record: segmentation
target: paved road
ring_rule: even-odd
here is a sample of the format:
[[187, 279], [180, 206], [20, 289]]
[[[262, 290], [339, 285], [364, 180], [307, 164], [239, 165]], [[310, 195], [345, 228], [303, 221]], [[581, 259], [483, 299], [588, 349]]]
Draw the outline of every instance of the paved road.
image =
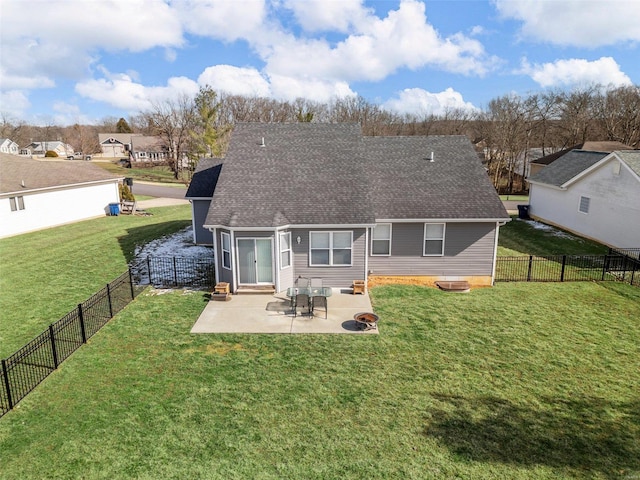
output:
[[137, 182], [133, 180], [132, 192], [136, 195], [142, 195], [163, 198], [184, 199], [186, 188], [185, 186], [165, 186], [156, 184]]

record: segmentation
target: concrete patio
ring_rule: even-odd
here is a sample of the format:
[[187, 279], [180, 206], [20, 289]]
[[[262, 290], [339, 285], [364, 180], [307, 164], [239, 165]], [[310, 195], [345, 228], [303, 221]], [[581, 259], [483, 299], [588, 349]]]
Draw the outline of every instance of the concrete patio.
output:
[[364, 334], [378, 334], [378, 329], [360, 330], [354, 320], [356, 314], [364, 312], [373, 312], [368, 293], [353, 295], [350, 289], [332, 289], [332, 294], [328, 299], [328, 312], [326, 320], [324, 310], [317, 310], [314, 316], [304, 315], [293, 316], [289, 300], [284, 292], [273, 294], [251, 294], [233, 295], [230, 301], [210, 301], [192, 328], [191, 333], [269, 333], [292, 334], [337, 334], [341, 333]]

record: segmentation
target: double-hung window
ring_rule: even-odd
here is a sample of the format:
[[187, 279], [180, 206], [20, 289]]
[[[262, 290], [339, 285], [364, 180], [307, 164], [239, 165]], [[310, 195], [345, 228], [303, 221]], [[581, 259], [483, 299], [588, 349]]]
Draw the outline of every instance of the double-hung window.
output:
[[222, 260], [222, 264], [223, 268], [227, 269], [231, 269], [231, 247], [230, 249], [231, 243], [230, 234], [225, 232], [221, 232]]
[[280, 247], [280, 268], [283, 269], [291, 266], [291, 232], [279, 233]]
[[378, 256], [389, 256], [391, 253], [391, 224], [377, 224], [371, 231], [371, 255]]
[[349, 231], [338, 231], [334, 232], [310, 232], [310, 266], [352, 266], [352, 250], [353, 232]]
[[426, 223], [424, 230], [424, 249], [423, 256], [442, 256], [444, 253], [445, 225], [444, 223]]
[[11, 211], [25, 210], [24, 200], [23, 196], [18, 196], [16, 197], [11, 197], [9, 198]]

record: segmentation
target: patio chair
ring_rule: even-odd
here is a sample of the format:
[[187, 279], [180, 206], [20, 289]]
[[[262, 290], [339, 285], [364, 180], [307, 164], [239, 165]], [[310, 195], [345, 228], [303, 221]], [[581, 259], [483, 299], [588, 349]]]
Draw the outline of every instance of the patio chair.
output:
[[325, 319], [327, 318], [328, 314], [328, 306], [327, 308], [328, 301], [327, 297], [321, 295], [319, 296], [313, 296], [311, 300], [312, 310], [313, 313], [318, 308], [323, 309], [325, 313]]
[[294, 298], [294, 304], [293, 309], [294, 313], [294, 317], [297, 317], [298, 308], [304, 309], [305, 307], [307, 310], [307, 315], [312, 315], [311, 304], [311, 300], [310, 296], [304, 293], [297, 293]]
[[318, 277], [312, 277], [310, 280], [310, 287], [318, 287], [322, 288], [323, 286], [323, 282], [322, 278]]
[[296, 287], [305, 288], [310, 286], [310, 279], [306, 277], [303, 277], [299, 276], [295, 281], [295, 285]]

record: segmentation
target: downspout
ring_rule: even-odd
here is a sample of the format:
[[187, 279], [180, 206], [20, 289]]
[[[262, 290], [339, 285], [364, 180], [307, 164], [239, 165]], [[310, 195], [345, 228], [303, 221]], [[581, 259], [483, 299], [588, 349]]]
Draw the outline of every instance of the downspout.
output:
[[[502, 222], [496, 222], [494, 248], [492, 264], [491, 286], [494, 286], [495, 280], [495, 275], [497, 260], [497, 252], [498, 244], [499, 230], [501, 223]], [[504, 221], [502, 224], [505, 225]]]
[[218, 250], [217, 233], [217, 227], [212, 230], [213, 237], [214, 259], [214, 264], [215, 266], [214, 271], [216, 285], [220, 282], [219, 278], [219, 268], [221, 268], [221, 264], [219, 260]]
[[230, 251], [232, 271], [232, 278], [234, 294], [237, 290], [237, 280], [235, 258], [235, 251], [236, 247], [235, 240], [235, 232], [230, 228]]
[[274, 274], [275, 276], [275, 280], [274, 285], [275, 283], [276, 292], [281, 292], [280, 285], [280, 250], [279, 233], [277, 228], [274, 228], [274, 240], [273, 244], [274, 246], [274, 250], [273, 254], [275, 258], [275, 270]]
[[[193, 202], [190, 198], [189, 202], [191, 206], [192, 227], [193, 237], [193, 244], [197, 244], [196, 238], [196, 234], [195, 213], [195, 207]], [[215, 250], [215, 245], [214, 248]], [[217, 268], [216, 271], [217, 273]]]
[[369, 245], [369, 228], [365, 227], [365, 264], [364, 275], [365, 285], [369, 284], [368, 283], [368, 279], [369, 271], [368, 267]]

